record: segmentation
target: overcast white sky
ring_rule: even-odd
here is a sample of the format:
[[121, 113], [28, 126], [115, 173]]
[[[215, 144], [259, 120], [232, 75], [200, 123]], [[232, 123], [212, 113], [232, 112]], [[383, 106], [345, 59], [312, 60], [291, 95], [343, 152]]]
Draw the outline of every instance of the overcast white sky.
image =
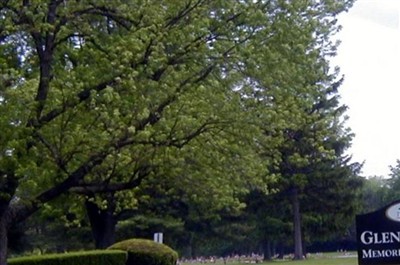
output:
[[337, 56], [333, 62], [341, 67], [341, 71], [345, 76], [345, 81], [341, 88], [340, 93], [342, 97], [342, 102], [349, 106], [348, 114], [350, 118], [348, 125], [356, 135], [350, 152], [353, 156], [353, 161], [361, 162], [365, 161], [363, 176], [371, 176], [375, 175], [387, 177], [389, 172], [389, 165], [395, 165], [396, 159], [400, 159], [400, 28], [399, 16], [400, 10], [400, 0], [358, 0], [349, 12], [341, 15], [338, 23], [344, 26], [338, 37], [342, 42]]

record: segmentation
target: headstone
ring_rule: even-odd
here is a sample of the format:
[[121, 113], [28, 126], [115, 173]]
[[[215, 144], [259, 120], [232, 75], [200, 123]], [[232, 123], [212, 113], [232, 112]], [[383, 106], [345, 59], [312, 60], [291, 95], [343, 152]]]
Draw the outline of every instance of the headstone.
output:
[[358, 261], [359, 265], [373, 265], [396, 264], [400, 264], [400, 201], [396, 201], [374, 212], [356, 216], [357, 244], [358, 242]]

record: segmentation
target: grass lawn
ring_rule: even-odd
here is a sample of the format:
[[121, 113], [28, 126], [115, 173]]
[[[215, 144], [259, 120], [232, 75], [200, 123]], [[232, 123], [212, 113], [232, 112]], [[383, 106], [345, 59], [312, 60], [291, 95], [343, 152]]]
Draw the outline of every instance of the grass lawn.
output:
[[[307, 259], [298, 261], [288, 260], [290, 259], [284, 260], [274, 260], [270, 262], [265, 262], [256, 264], [254, 263], [227, 262], [226, 265], [358, 265], [357, 257], [355, 252], [347, 253], [347, 255], [343, 255], [343, 253], [325, 253], [318, 255], [310, 255]], [[224, 265], [224, 263], [220, 261], [215, 262], [217, 263], [182, 263], [182, 265]]]
[[298, 261], [287, 260], [285, 261], [275, 260], [271, 262], [265, 263], [262, 264], [286, 265], [341, 265], [358, 265], [358, 261], [356, 255], [355, 257], [355, 253], [350, 253], [353, 255], [345, 256], [334, 253], [325, 253], [320, 256], [316, 256], [314, 255], [304, 260]]

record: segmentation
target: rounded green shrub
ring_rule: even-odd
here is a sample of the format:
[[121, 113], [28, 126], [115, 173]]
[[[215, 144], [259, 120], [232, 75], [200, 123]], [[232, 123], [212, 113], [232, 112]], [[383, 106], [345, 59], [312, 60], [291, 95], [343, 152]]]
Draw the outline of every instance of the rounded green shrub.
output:
[[119, 242], [109, 247], [109, 249], [122, 250], [128, 252], [128, 257], [126, 265], [174, 265], [177, 263], [178, 255], [176, 251], [166, 245], [154, 242], [154, 241], [146, 239], [130, 239], [123, 241]]

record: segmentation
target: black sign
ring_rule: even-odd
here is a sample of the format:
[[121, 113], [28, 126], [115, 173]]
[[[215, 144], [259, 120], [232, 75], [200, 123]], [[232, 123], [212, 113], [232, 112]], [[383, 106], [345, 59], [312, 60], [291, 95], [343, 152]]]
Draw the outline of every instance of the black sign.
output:
[[358, 243], [358, 259], [359, 265], [367, 265], [400, 264], [400, 201], [396, 201], [391, 204], [380, 209], [374, 212], [356, 216], [357, 239]]

